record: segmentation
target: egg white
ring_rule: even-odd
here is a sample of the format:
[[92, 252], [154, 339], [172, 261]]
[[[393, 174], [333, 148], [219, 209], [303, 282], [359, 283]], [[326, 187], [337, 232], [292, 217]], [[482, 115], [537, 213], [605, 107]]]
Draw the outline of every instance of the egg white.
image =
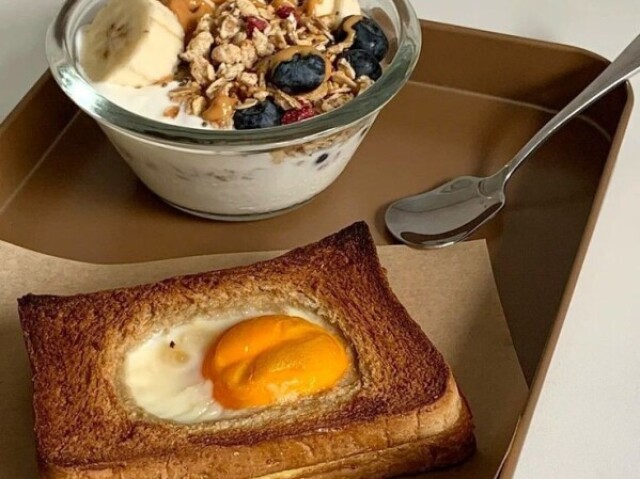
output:
[[202, 364], [209, 347], [217, 337], [230, 327], [244, 320], [264, 315], [277, 314], [296, 316], [326, 327], [327, 323], [321, 318], [313, 313], [293, 307], [285, 306], [269, 311], [238, 311], [218, 315], [214, 318], [199, 315], [189, 322], [154, 335], [127, 353], [124, 360], [124, 382], [128, 394], [139, 407], [148, 413], [162, 419], [189, 424], [225, 418], [242, 413], [241, 411], [227, 409], [213, 399], [213, 383], [201, 375]]

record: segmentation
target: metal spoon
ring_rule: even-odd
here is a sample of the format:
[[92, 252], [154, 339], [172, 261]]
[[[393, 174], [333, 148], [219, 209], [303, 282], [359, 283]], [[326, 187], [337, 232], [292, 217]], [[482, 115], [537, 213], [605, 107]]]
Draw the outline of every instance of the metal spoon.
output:
[[500, 170], [492, 176], [482, 178], [470, 176], [459, 177], [433, 190], [399, 200], [391, 204], [386, 211], [385, 220], [389, 231], [399, 240], [409, 245], [430, 248], [444, 247], [465, 239], [486, 222], [496, 215], [505, 203], [505, 185], [517, 168], [566, 123], [640, 70], [640, 35], [587, 87], [587, 88], [556, 115]]

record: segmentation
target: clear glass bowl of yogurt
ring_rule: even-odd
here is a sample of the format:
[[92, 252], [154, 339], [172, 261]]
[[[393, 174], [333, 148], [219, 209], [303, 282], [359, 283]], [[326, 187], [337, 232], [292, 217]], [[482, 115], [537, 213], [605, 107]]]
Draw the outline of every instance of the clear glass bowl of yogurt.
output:
[[[139, 89], [156, 96], [154, 101], [138, 102], [135, 88], [129, 96], [106, 91], [87, 79], [80, 65], [78, 38], [83, 27], [90, 24], [105, 1], [99, 0], [67, 0], [47, 33], [46, 50], [51, 71], [58, 84], [79, 107], [93, 118], [142, 182], [165, 202], [185, 212], [206, 218], [229, 221], [245, 221], [275, 216], [305, 204], [329, 186], [344, 170], [381, 110], [408, 80], [418, 59], [421, 42], [419, 22], [409, 0], [360, 0], [363, 14], [373, 18], [383, 29], [389, 41], [390, 48], [383, 62], [384, 73], [366, 91], [334, 110], [291, 124], [249, 130], [205, 128], [198, 118], [182, 115], [173, 122], [157, 114], [170, 104], [161, 84], [152, 89]], [[154, 104], [154, 112], [148, 109], [148, 104]]]

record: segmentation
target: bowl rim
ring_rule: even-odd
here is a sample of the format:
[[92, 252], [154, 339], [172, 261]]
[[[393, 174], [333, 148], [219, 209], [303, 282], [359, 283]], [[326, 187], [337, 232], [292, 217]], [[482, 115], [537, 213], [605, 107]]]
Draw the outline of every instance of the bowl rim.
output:
[[[117, 105], [95, 90], [77, 69], [71, 53], [74, 46], [70, 44], [67, 34], [69, 22], [82, 0], [66, 0], [47, 30], [46, 41], [46, 55], [53, 77], [64, 92], [81, 109], [99, 122], [127, 134], [167, 144], [190, 145], [212, 145], [229, 147], [252, 148], [264, 146], [287, 146], [334, 133], [378, 111], [393, 98], [410, 77], [418, 60], [421, 47], [421, 32], [419, 20], [410, 0], [391, 0], [399, 21], [396, 54], [382, 75], [371, 87], [344, 106], [302, 122], [263, 129], [245, 130], [228, 130], [202, 129], [169, 124], [136, 114]], [[74, 39], [78, 29], [71, 34]]]

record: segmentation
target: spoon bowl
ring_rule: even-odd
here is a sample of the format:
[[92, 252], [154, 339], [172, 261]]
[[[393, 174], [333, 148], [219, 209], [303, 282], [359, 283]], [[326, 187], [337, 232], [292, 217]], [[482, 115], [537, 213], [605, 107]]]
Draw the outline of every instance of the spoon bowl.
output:
[[487, 192], [483, 191], [483, 177], [464, 176], [444, 184], [433, 190], [394, 202], [386, 211], [385, 221], [394, 237], [402, 242], [415, 246], [434, 248], [444, 247], [465, 239], [501, 210], [505, 203], [505, 196], [502, 190]]
[[514, 158], [495, 174], [485, 178], [470, 176], [459, 177], [432, 190], [399, 200], [390, 205], [385, 214], [385, 221], [388, 229], [395, 238], [409, 245], [430, 248], [439, 248], [462, 241], [497, 214], [506, 203], [505, 186], [517, 168], [568, 122], [640, 70], [640, 35], [588, 86], [588, 87], [558, 113], [516, 154]]

